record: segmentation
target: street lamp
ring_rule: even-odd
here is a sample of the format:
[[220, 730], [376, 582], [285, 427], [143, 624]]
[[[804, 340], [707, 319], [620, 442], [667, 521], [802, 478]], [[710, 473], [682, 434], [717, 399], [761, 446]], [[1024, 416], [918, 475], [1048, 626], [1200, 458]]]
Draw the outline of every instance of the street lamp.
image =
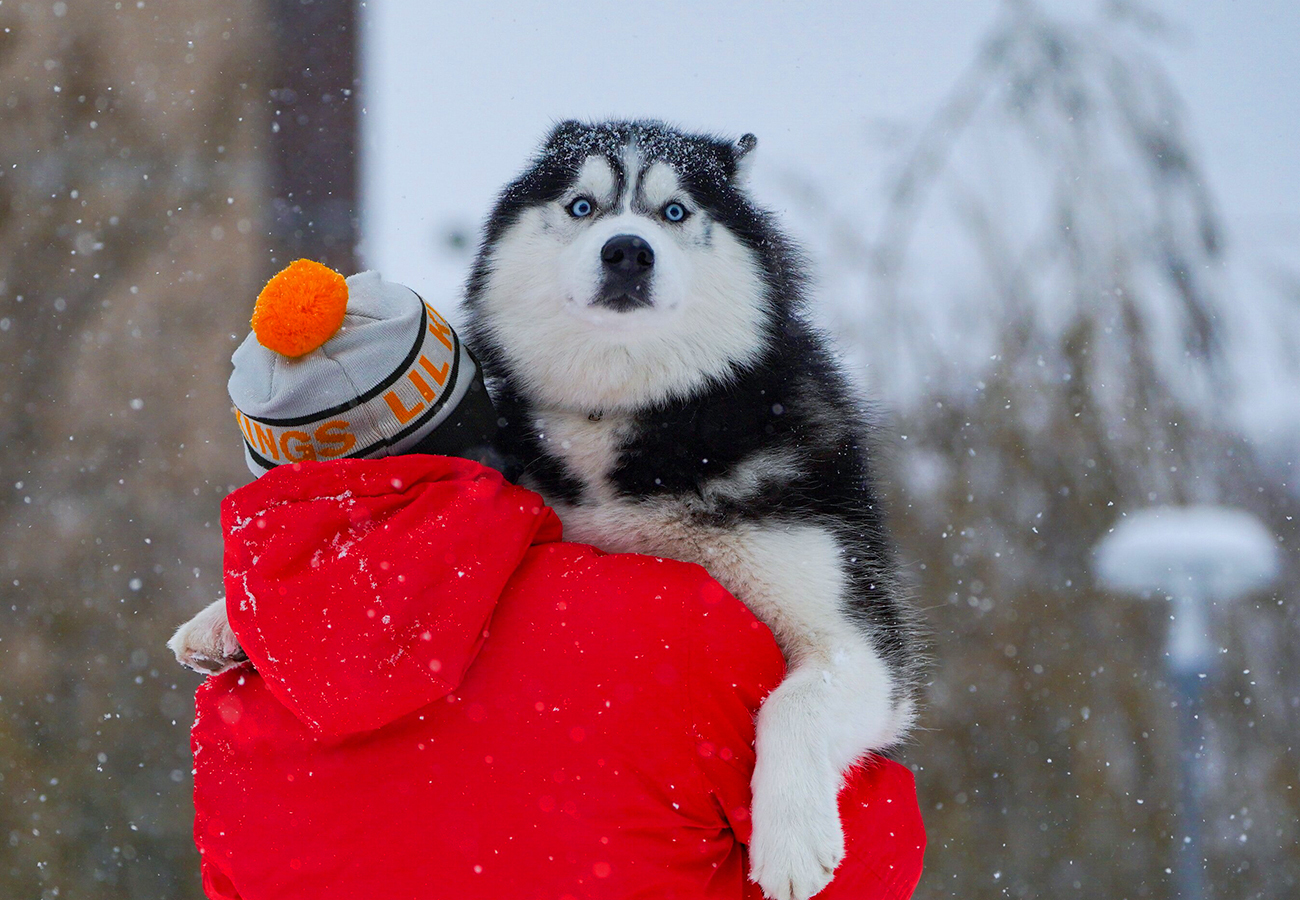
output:
[[1209, 638], [1209, 607], [1219, 602], [1228, 602], [1270, 584], [1279, 569], [1275, 540], [1257, 518], [1245, 511], [1215, 506], [1149, 508], [1124, 517], [1094, 548], [1096, 580], [1105, 588], [1147, 596], [1160, 593], [1169, 597], [1173, 606], [1165, 656], [1171, 683], [1178, 692], [1182, 707], [1180, 769], [1182, 780], [1185, 838], [1177, 857], [1177, 890], [1182, 900], [1203, 900], [1206, 896], [1199, 830], [1200, 769], [1197, 765], [1203, 742], [1198, 718], [1201, 684], [1212, 668], [1215, 643]]

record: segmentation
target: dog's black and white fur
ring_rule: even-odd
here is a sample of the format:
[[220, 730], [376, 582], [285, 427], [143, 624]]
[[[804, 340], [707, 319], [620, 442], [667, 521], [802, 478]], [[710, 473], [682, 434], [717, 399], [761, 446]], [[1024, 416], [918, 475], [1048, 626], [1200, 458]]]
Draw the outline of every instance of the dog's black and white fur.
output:
[[754, 206], [740, 185], [752, 135], [735, 142], [684, 134], [656, 122], [565, 123], [555, 128], [530, 168], [504, 190], [491, 216], [467, 290], [471, 343], [496, 387], [507, 451], [523, 464], [523, 481], [539, 490], [557, 510], [570, 540], [701, 563], [773, 629], [790, 663], [786, 681], [766, 699], [758, 718], [758, 762], [754, 777], [752, 876], [772, 898], [806, 898], [824, 888], [844, 852], [835, 799], [844, 771], [868, 751], [896, 743], [910, 727], [919, 672], [913, 612], [900, 597], [878, 497], [871, 481], [867, 427], [823, 338], [804, 320], [804, 280], [800, 259], [768, 215]]
[[[735, 142], [682, 133], [657, 122], [563, 123], [554, 129], [530, 167], [500, 194], [468, 284], [469, 340], [492, 383], [502, 423], [502, 449], [527, 485], [540, 491], [560, 515], [568, 539], [700, 563], [772, 628], [788, 660], [788, 675], [759, 710], [750, 875], [773, 900], [811, 897], [828, 883], [844, 852], [836, 799], [843, 773], [866, 753], [898, 743], [912, 723], [919, 672], [914, 613], [900, 595], [880, 504], [871, 478], [868, 428], [824, 340], [805, 320], [802, 261], [768, 215], [754, 206], [743, 189], [743, 167], [756, 141], [750, 134]], [[238, 651], [216, 603], [172, 639], [177, 655], [218, 667]]]

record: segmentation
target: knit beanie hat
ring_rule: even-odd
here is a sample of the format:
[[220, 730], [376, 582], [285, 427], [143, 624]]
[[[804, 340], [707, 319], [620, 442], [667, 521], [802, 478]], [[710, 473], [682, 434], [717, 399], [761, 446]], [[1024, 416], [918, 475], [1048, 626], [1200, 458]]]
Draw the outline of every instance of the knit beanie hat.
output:
[[273, 277], [259, 295], [252, 319], [253, 332], [233, 353], [234, 370], [227, 385], [244, 440], [246, 462], [255, 476], [284, 463], [341, 458], [371, 458], [410, 453], [482, 457], [495, 436], [498, 420], [484, 387], [480, 367], [448, 323], [411, 288], [382, 280], [377, 272], [365, 272], [346, 278], [319, 263], [300, 259]]

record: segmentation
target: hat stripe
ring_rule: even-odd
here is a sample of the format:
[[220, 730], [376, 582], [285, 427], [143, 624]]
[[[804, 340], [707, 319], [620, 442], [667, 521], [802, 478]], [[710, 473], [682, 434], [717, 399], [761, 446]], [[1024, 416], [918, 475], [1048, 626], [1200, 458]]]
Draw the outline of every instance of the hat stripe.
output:
[[360, 458], [372, 455], [383, 448], [395, 446], [420, 430], [426, 430], [457, 394], [462, 377], [461, 355], [469, 353], [447, 323], [417, 293], [422, 309], [418, 338], [401, 366], [378, 386], [365, 392], [361, 398], [306, 416], [289, 419], [255, 419], [236, 407], [234, 411], [250, 459], [263, 469], [310, 459]]

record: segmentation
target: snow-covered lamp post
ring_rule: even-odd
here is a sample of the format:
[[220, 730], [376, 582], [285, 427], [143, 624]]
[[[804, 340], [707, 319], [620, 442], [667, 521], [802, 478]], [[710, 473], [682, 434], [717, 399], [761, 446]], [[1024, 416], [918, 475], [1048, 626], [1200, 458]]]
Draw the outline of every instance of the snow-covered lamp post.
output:
[[1213, 665], [1215, 643], [1209, 637], [1209, 607], [1267, 586], [1276, 575], [1278, 564], [1274, 539], [1256, 517], [1244, 511], [1214, 506], [1148, 508], [1129, 515], [1095, 546], [1095, 574], [1101, 586], [1141, 595], [1163, 594], [1171, 598], [1173, 607], [1165, 654], [1171, 682], [1179, 694], [1182, 708], [1180, 768], [1182, 779], [1185, 836], [1177, 856], [1177, 889], [1181, 900], [1202, 900], [1205, 896], [1203, 861], [1199, 842], [1200, 753], [1202, 742], [1198, 713], [1201, 683]]

